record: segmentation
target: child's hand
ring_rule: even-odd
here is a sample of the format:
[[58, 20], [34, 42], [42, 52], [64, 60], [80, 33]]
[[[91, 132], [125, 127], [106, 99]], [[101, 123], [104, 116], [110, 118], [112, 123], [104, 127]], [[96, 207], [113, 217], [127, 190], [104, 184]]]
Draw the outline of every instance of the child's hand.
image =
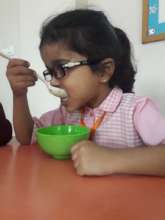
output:
[[27, 92], [27, 87], [32, 86], [34, 85], [37, 78], [35, 74], [34, 70], [33, 70], [29, 68], [30, 64], [27, 61], [19, 59], [11, 59], [8, 64], [7, 68], [7, 72], [6, 74], [12, 89], [15, 96], [21, 96], [26, 94]]
[[110, 149], [96, 145], [94, 142], [88, 141], [81, 141], [72, 147], [71, 151], [72, 155], [72, 159], [77, 172], [80, 175], [102, 175], [111, 174], [112, 172], [110, 162], [111, 164], [110, 158], [112, 157], [111, 153], [111, 149]]

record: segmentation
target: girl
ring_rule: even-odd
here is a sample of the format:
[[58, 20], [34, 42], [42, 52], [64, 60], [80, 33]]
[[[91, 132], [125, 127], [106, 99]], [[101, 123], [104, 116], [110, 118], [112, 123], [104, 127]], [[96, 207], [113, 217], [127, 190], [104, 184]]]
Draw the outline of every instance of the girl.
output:
[[14, 126], [17, 139], [23, 144], [29, 144], [36, 128], [56, 124], [80, 124], [85, 125], [91, 128], [90, 140], [80, 142], [72, 147], [72, 159], [76, 170], [79, 175], [105, 175], [117, 173], [132, 174], [165, 175], [165, 131], [165, 119], [162, 118], [153, 102], [148, 97], [137, 97], [132, 91], [134, 82], [135, 72], [131, 59], [130, 43], [125, 33], [118, 28], [114, 28], [102, 12], [88, 9], [69, 11], [47, 20], [43, 25], [41, 32], [40, 50], [41, 56], [46, 67], [46, 71], [43, 72], [45, 79], [50, 80], [50, 85], [64, 89], [68, 96], [61, 98], [61, 105], [59, 109], [51, 111], [42, 115], [40, 119], [32, 118], [28, 105], [27, 96], [27, 88], [34, 85], [37, 79], [34, 70], [30, 69], [30, 64], [26, 61], [18, 59], [14, 59], [9, 62], [7, 70], [7, 76], [13, 90], [14, 108]]
[[0, 104], [0, 146], [4, 146], [5, 145], [11, 140], [12, 136], [12, 128], [11, 124], [8, 119], [6, 119], [5, 113], [3, 107], [1, 103]]

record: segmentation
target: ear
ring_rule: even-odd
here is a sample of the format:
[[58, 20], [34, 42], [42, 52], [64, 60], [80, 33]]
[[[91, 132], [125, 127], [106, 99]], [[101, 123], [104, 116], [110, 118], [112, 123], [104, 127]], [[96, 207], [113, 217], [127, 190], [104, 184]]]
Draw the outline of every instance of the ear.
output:
[[107, 83], [111, 78], [115, 70], [115, 63], [113, 59], [111, 58], [108, 58], [104, 59], [101, 63], [102, 67], [102, 71], [100, 75], [100, 79], [102, 83]]

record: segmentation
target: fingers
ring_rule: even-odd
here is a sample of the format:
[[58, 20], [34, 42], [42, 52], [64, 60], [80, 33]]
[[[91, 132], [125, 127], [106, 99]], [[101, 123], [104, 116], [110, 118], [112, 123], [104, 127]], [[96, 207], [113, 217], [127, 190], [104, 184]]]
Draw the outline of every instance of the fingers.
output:
[[31, 64], [27, 61], [22, 59], [11, 59], [8, 64], [7, 67], [7, 69], [12, 68], [10, 67], [23, 66], [28, 68], [30, 65]]
[[28, 67], [30, 67], [30, 63], [28, 61], [19, 59], [11, 59], [8, 64], [6, 74], [12, 89], [14, 94], [17, 95], [22, 95], [26, 94], [27, 90], [27, 87], [33, 86], [34, 85], [37, 78], [35, 71], [32, 69]]
[[96, 176], [105, 175], [106, 173], [110, 173], [112, 172], [111, 169], [112, 169], [111, 164], [109, 165], [110, 162], [112, 157], [110, 157], [112, 154], [112, 150], [109, 149], [99, 145], [91, 141], [87, 140], [88, 141], [83, 141], [78, 143], [72, 147], [71, 151], [72, 155], [73, 164], [75, 168], [78, 175], [98, 175]]
[[79, 151], [80, 147], [81, 147], [79, 143], [75, 145], [74, 145], [71, 150], [72, 157], [73, 163], [74, 161], [74, 166], [77, 167], [80, 155], [79, 157]]
[[22, 79], [24, 76], [25, 80], [28, 79], [26, 80], [32, 79], [30, 80], [36, 81], [37, 79], [35, 72], [33, 69], [27, 68], [23, 66], [16, 66], [14, 67], [13, 67], [9, 69], [8, 70], [6, 74], [7, 74], [7, 76], [9, 79], [13, 77], [17, 77], [22, 76]]
[[71, 149], [71, 153], [74, 154], [74, 153], [77, 149], [81, 147], [80, 143], [78, 143], [74, 145]]
[[24, 76], [20, 75], [15, 79], [13, 79], [14, 86], [19, 89], [19, 88], [22, 89], [20, 88], [25, 88], [31, 86], [33, 86], [35, 83], [35, 81], [33, 77], [29, 75]]
[[83, 176], [81, 175], [85, 175], [84, 170], [85, 170], [84, 167], [84, 160], [83, 162], [84, 158], [83, 155], [85, 150], [84, 147], [84, 141], [83, 141], [81, 142], [80, 142], [74, 145], [71, 150], [72, 156], [73, 164], [76, 170], [77, 174]]
[[76, 173], [81, 176], [82, 176], [86, 175], [84, 171], [84, 167], [83, 169], [82, 165], [79, 164], [76, 168]]
[[82, 157], [78, 155], [74, 154], [73, 159], [72, 157], [74, 168], [75, 166], [76, 172], [77, 174], [83, 176], [81, 175], [85, 175], [85, 171], [84, 173], [85, 169], [83, 161], [83, 157]]

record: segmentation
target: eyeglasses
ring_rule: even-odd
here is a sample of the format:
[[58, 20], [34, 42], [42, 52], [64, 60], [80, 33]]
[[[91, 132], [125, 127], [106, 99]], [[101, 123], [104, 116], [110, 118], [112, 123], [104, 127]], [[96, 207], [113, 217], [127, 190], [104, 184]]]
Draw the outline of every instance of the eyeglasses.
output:
[[63, 64], [59, 64], [53, 65], [55, 66], [51, 69], [49, 68], [43, 72], [43, 75], [46, 81], [50, 81], [54, 78], [57, 79], [61, 79], [67, 74], [69, 73], [67, 72], [73, 68], [84, 65], [95, 65], [102, 61], [100, 60], [91, 61], [87, 60], [81, 60], [83, 61], [70, 62]]

